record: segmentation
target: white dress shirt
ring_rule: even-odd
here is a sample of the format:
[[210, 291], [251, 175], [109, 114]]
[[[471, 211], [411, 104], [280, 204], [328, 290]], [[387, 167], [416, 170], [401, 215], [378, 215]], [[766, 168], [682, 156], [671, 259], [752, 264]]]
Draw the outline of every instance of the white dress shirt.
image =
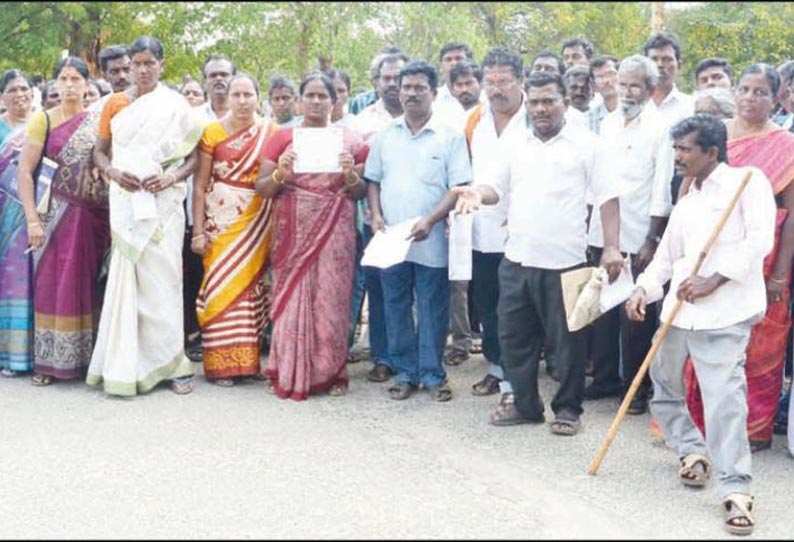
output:
[[597, 209], [606, 201], [620, 195], [622, 188], [620, 180], [611, 175], [609, 155], [600, 137], [589, 131], [565, 124], [559, 134], [545, 142], [537, 138], [532, 130], [527, 130], [524, 138], [507, 154], [509, 158], [500, 168], [491, 186], [501, 198], [509, 194], [508, 223], [508, 236], [505, 247], [505, 258], [522, 266], [548, 269], [565, 269], [585, 262], [587, 243], [587, 206], [586, 195], [589, 191], [593, 196]]
[[660, 113], [664, 121], [668, 128], [687, 117], [694, 115], [694, 111], [695, 101], [693, 97], [682, 92], [674, 84], [671, 91], [665, 98], [662, 103], [657, 106], [653, 99], [649, 99], [649, 105]]
[[392, 117], [391, 113], [386, 109], [382, 99], [378, 99], [375, 103], [367, 107], [363, 110], [351, 121], [350, 128], [359, 133], [367, 144], [369, 143], [374, 135], [392, 122], [396, 117]]
[[[473, 184], [491, 184], [495, 174], [504, 158], [516, 144], [520, 144], [525, 139], [528, 128], [528, 117], [522, 99], [522, 105], [504, 128], [501, 135], [497, 135], [492, 112], [488, 102], [482, 106], [480, 119], [474, 127], [470, 146], [473, 178]], [[507, 234], [506, 224], [509, 198], [506, 194], [496, 205], [483, 206], [473, 215], [472, 246], [473, 250], [484, 253], [504, 253]]]
[[661, 317], [663, 321], [669, 317], [677, 300], [676, 295], [679, 284], [689, 276], [715, 226], [728, 206], [747, 171], [752, 170], [753, 174], [734, 210], [730, 215], [699, 271], [698, 276], [709, 277], [715, 272], [729, 279], [709, 296], [697, 299], [692, 303], [685, 302], [672, 325], [683, 329], [698, 330], [718, 329], [736, 324], [766, 311], [766, 290], [763, 274], [763, 259], [773, 248], [775, 223], [777, 210], [770, 182], [762, 171], [756, 168], [732, 168], [723, 163], [719, 165], [698, 189], [693, 185], [688, 194], [681, 199], [673, 210], [668, 225], [653, 259], [644, 272], [638, 277], [637, 285], [646, 291], [649, 303], [662, 299], [663, 293], [662, 286], [670, 279], [670, 289], [664, 301]]
[[[620, 251], [636, 254], [646, 239], [652, 216], [661, 217], [669, 216], [672, 205], [670, 184], [674, 171], [672, 143], [668, 135], [668, 129], [655, 109], [646, 105], [642, 112], [625, 126], [623, 113], [619, 108], [606, 116], [601, 127], [601, 137], [613, 153], [615, 167], [611, 173], [622, 180], [625, 190], [620, 198]], [[594, 212], [590, 222], [589, 244], [596, 247], [603, 247], [603, 238], [600, 215]]]

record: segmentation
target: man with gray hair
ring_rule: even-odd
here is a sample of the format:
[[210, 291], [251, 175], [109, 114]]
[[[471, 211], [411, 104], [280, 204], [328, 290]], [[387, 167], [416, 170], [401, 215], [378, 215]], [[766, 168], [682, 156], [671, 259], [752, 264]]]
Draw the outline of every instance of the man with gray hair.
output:
[[695, 113], [703, 113], [712, 115], [722, 120], [729, 119], [734, 117], [736, 108], [735, 101], [733, 94], [730, 90], [718, 87], [713, 87], [698, 91], [695, 95]]
[[[618, 71], [619, 107], [604, 118], [601, 128], [601, 135], [615, 156], [618, 174], [627, 190], [620, 196], [620, 252], [630, 255], [632, 275], [636, 278], [653, 258], [672, 207], [670, 181], [673, 175], [673, 151], [666, 123], [656, 108], [649, 105], [659, 78], [658, 70], [654, 62], [641, 55], [632, 55], [621, 62]], [[632, 322], [617, 308], [598, 319], [594, 325], [591, 357], [594, 366], [593, 381], [585, 390], [585, 398], [592, 399], [626, 393], [649, 348], [658, 323], [655, 307], [651, 307], [645, 322]], [[603, 244], [601, 221], [598, 213], [593, 213], [590, 225], [589, 238], [591, 262], [595, 264], [600, 260]], [[633, 415], [646, 412], [650, 382], [647, 377], [631, 404], [628, 412]], [[622, 382], [620, 377], [619, 362], [621, 349], [623, 361]]]

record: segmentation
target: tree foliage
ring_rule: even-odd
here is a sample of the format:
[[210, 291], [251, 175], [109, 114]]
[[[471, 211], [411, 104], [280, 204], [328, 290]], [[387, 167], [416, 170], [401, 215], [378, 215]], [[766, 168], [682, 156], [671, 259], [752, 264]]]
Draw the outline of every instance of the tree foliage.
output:
[[[146, 2], [4, 2], [0, 11], [0, 34], [5, 39], [0, 68], [18, 67], [30, 73], [49, 74], [64, 49], [87, 60], [93, 68], [100, 49], [114, 43], [129, 43], [137, 36], [148, 34], [162, 40], [166, 50], [166, 79], [179, 80], [186, 73], [198, 78], [202, 62], [210, 52], [222, 52], [264, 83], [272, 75], [285, 74], [297, 79], [312, 68], [346, 68], [356, 87], [368, 87], [367, 69], [372, 56], [385, 45], [397, 45], [413, 57], [437, 63], [439, 49], [450, 40], [468, 42], [479, 61], [493, 45], [510, 46], [528, 60], [546, 47], [558, 53], [565, 38], [585, 36], [595, 44], [597, 51], [622, 57], [640, 50], [650, 31], [650, 2], [563, 3], [549, 2], [289, 2]], [[684, 10], [668, 11], [667, 28], [680, 37], [684, 53], [684, 72], [680, 85], [688, 89], [692, 70], [698, 59], [708, 56], [723, 56], [740, 69], [757, 59], [777, 63], [792, 56], [794, 4], [753, 2], [733, 3], [709, 2]]]

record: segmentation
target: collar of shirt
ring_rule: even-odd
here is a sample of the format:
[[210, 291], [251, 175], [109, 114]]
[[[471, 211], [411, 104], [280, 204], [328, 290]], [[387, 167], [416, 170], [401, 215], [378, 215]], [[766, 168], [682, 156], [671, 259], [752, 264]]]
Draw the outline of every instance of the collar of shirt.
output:
[[410, 137], [416, 138], [420, 137], [425, 131], [430, 131], [434, 133], [438, 133], [441, 126], [441, 118], [433, 112], [431, 116], [422, 128], [415, 134], [412, 133], [411, 129], [408, 125], [404, 114], [394, 120], [394, 122], [408, 133]]
[[574, 142], [576, 141], [571, 132], [573, 129], [571, 124], [565, 120], [563, 120], [563, 126], [557, 134], [548, 140], [544, 141], [537, 137], [534, 128], [530, 127], [527, 131], [527, 141], [535, 141], [539, 144], [544, 145], [551, 145], [559, 140], [564, 139]]

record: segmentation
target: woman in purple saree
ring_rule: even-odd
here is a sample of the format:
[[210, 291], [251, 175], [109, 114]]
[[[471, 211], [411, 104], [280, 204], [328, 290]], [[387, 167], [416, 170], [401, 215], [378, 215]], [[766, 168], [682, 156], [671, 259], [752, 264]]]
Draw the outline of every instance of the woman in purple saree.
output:
[[[96, 174], [91, 158], [100, 112], [86, 112], [82, 106], [88, 78], [88, 67], [80, 60], [69, 56], [58, 64], [56, 75], [62, 98], [62, 105], [45, 113], [49, 116], [49, 135], [43, 134], [39, 124], [47, 120], [36, 115], [29, 123], [28, 140], [20, 161], [20, 192], [27, 217], [29, 243], [35, 247], [33, 281], [34, 321], [34, 385], [46, 385], [57, 379], [83, 378], [91, 357], [100, 304], [96, 284], [103, 256], [109, 245], [109, 232], [107, 187]], [[37, 212], [33, 196], [32, 173], [41, 152], [48, 158], [57, 162], [58, 168], [53, 178], [49, 206], [45, 213]]]

